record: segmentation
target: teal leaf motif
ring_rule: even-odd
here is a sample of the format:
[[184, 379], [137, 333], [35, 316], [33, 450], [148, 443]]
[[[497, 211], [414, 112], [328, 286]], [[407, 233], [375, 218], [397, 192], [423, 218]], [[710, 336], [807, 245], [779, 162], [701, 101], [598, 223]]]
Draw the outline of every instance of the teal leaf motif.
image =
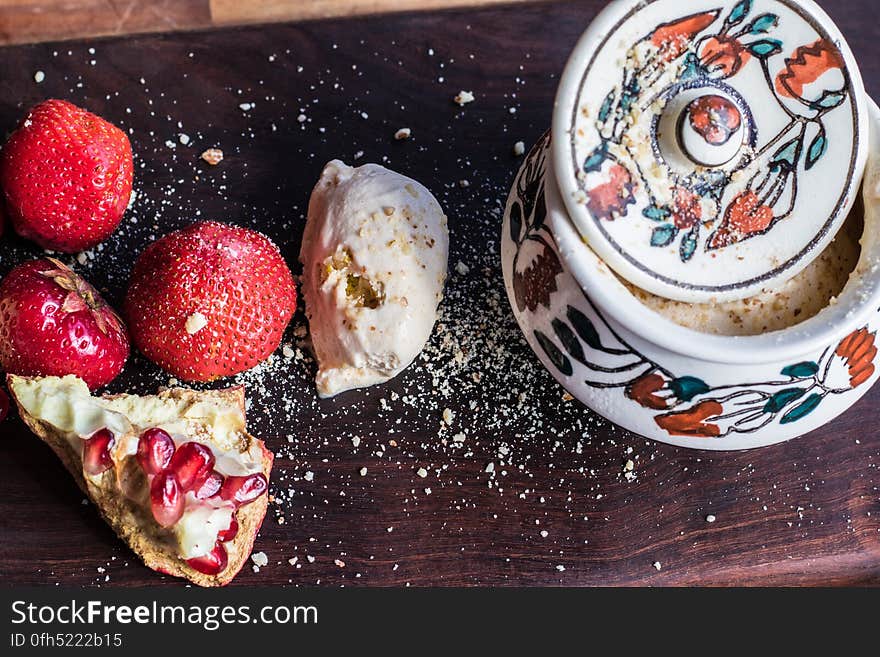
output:
[[611, 91], [606, 97], [600, 110], [598, 117], [599, 121], [603, 123], [607, 120], [610, 115], [613, 105], [615, 96], [615, 92]]
[[819, 405], [823, 398], [819, 393], [813, 393], [797, 406], [785, 414], [780, 421], [780, 425], [794, 422], [799, 420], [811, 413]]
[[789, 404], [794, 401], [801, 398], [807, 391], [801, 388], [791, 388], [777, 392], [768, 400], [763, 409], [764, 413], [778, 413]]
[[846, 99], [846, 92], [830, 92], [826, 91], [819, 100], [811, 104], [816, 108], [828, 110], [838, 106]]
[[819, 365], [813, 361], [805, 361], [785, 367], [780, 373], [784, 376], [788, 376], [794, 378], [808, 378], [814, 376], [819, 370]]
[[828, 143], [824, 130], [822, 130], [813, 140], [808, 150], [805, 166], [806, 170], [811, 169], [826, 152]]
[[510, 235], [511, 239], [514, 243], [519, 243], [522, 227], [522, 212], [520, 204], [518, 201], [514, 201], [510, 211], [509, 222]]
[[774, 39], [763, 39], [747, 45], [747, 47], [752, 54], [760, 58], [766, 58], [779, 53], [783, 52], [783, 45], [781, 41]]
[[795, 168], [797, 160], [799, 156], [799, 151], [801, 142], [797, 137], [783, 145], [773, 156], [772, 165], [784, 165], [787, 169], [792, 170]]
[[536, 338], [551, 362], [563, 375], [570, 376], [574, 373], [571, 362], [549, 338], [539, 330], [534, 330], [534, 334]]
[[750, 33], [756, 35], [766, 33], [779, 25], [779, 18], [776, 14], [767, 13], [759, 16], [753, 20], [748, 29]]
[[692, 230], [692, 231], [686, 234], [681, 242], [679, 250], [680, 259], [684, 262], [689, 261], [693, 256], [697, 247], [697, 232]]
[[694, 53], [690, 51], [687, 55], [683, 63], [683, 68], [680, 77], [682, 81], [685, 81], [696, 78], [702, 78], [708, 76], [708, 69], [703, 65], [698, 56]]
[[579, 362], [583, 363], [586, 359], [583, 349], [575, 334], [567, 324], [558, 318], [553, 318], [552, 325], [555, 333], [562, 345], [569, 355]]
[[567, 312], [567, 318], [571, 323], [581, 340], [582, 340], [594, 350], [604, 350], [599, 334], [591, 320], [579, 310], [573, 306], [569, 306]]
[[734, 8], [725, 21], [725, 25], [732, 26], [738, 24], [746, 17], [751, 10], [752, 6], [752, 0], [741, 0]]
[[678, 399], [682, 401], [688, 402], [697, 396], [707, 392], [711, 389], [704, 381], [698, 378], [689, 376], [685, 376], [674, 379], [669, 383], [669, 387]]
[[631, 91], [626, 91], [621, 95], [620, 108], [621, 112], [625, 115], [628, 113], [633, 104], [638, 98], [638, 91], [629, 92]]
[[600, 170], [608, 156], [607, 149], [607, 144], [604, 140], [600, 145], [590, 153], [584, 162], [583, 169], [585, 173], [592, 173]]
[[661, 207], [654, 205], [648, 205], [642, 212], [643, 216], [654, 221], [663, 221], [667, 219], [671, 216], [671, 212], [670, 208], [665, 206]]
[[650, 243], [654, 247], [665, 247], [672, 243], [676, 236], [678, 231], [674, 225], [670, 224], [662, 224], [653, 230]]

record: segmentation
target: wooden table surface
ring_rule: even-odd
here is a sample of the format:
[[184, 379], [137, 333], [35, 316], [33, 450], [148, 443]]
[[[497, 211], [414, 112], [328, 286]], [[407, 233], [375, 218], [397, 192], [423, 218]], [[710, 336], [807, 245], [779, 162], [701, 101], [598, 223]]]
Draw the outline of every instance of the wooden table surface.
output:
[[187, 31], [214, 27], [299, 20], [306, 20], [408, 11], [476, 7], [523, 2], [539, 2], [547, 0], [0, 0], [0, 45], [43, 42], [53, 40], [142, 33]]
[[[123, 295], [132, 259], [152, 238], [199, 218], [216, 218], [258, 228], [274, 238], [294, 265], [309, 192], [325, 160], [380, 161], [422, 180], [437, 195], [451, 219], [451, 273], [441, 321], [423, 359], [390, 384], [324, 401], [315, 398], [300, 312], [273, 361], [238, 379], [248, 385], [250, 427], [278, 453], [272, 485], [274, 500], [254, 549], [267, 553], [269, 566], [244, 570], [233, 584], [360, 585], [827, 585], [880, 584], [880, 387], [828, 427], [790, 443], [757, 451], [721, 454], [669, 448], [623, 432], [566, 398], [521, 339], [504, 294], [497, 252], [503, 202], [519, 160], [511, 153], [515, 141], [534, 141], [548, 125], [558, 73], [577, 37], [603, 3], [595, 0], [170, 35], [5, 48], [0, 59], [0, 129], [10, 131], [28, 106], [49, 96], [69, 98], [130, 129], [136, 157], [136, 199], [116, 236], [74, 264], [116, 304]], [[98, 517], [48, 450], [13, 417], [0, 427], [0, 582], [123, 585], [181, 584], [145, 569]], [[880, 26], [869, 18], [875, 0], [842, 3], [825, 2], [859, 57], [869, 93], [880, 93]], [[149, 392], [168, 378], [137, 356], [110, 389]], [[7, 235], [0, 247], [0, 274], [39, 250]], [[228, 158], [215, 169], [200, 163], [201, 150], [221, 146]], [[477, 100], [462, 110], [451, 99], [461, 89], [473, 91]], [[397, 142], [392, 136], [401, 127], [412, 128], [412, 140]], [[635, 480], [622, 477], [625, 460], [635, 460]], [[451, 427], [441, 424], [446, 407], [455, 412]]]

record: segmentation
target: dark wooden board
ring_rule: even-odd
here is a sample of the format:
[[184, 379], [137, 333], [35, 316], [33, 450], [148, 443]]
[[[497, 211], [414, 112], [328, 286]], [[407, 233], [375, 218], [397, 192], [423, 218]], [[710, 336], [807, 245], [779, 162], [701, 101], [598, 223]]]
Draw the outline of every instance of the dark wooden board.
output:
[[[569, 400], [528, 350], [515, 325], [503, 289], [497, 252], [501, 209], [518, 160], [511, 153], [515, 141], [533, 142], [547, 127], [559, 72], [572, 45], [602, 3], [597, 1], [436, 13], [4, 49], [0, 58], [0, 130], [10, 131], [27, 106], [49, 96], [67, 97], [130, 129], [137, 160], [136, 200], [121, 229], [79, 269], [118, 304], [135, 255], [156, 236], [200, 218], [216, 218], [258, 228], [274, 238], [294, 265], [309, 191], [326, 159], [384, 162], [423, 181], [437, 195], [450, 217], [453, 266], [441, 322], [424, 359], [389, 385], [320, 402], [313, 393], [313, 363], [279, 354], [274, 362], [242, 377], [249, 389], [251, 428], [278, 452], [272, 505], [256, 545], [270, 560], [258, 573], [247, 567], [234, 584], [358, 585], [817, 584], [880, 584], [880, 387], [825, 429], [784, 445], [751, 452], [716, 454], [665, 447], [619, 430]], [[180, 583], [146, 570], [99, 519], [50, 452], [13, 417], [0, 426], [0, 582], [11, 583], [151, 585]], [[827, 3], [860, 59], [869, 92], [880, 93], [880, 24], [870, 20], [874, 0]], [[149, 392], [168, 378], [137, 356], [110, 389]], [[38, 252], [32, 245], [6, 236], [0, 249], [0, 273]], [[214, 169], [197, 159], [208, 146], [221, 146], [228, 158]], [[461, 89], [472, 90], [478, 99], [462, 110], [450, 100]], [[287, 341], [298, 348], [301, 313], [291, 327]], [[621, 477], [626, 458], [636, 461], [634, 482]], [[411, 127], [413, 139], [397, 143], [392, 136], [399, 127]], [[452, 429], [440, 429], [443, 408], [455, 411]], [[38, 69], [47, 75], [42, 85], [32, 79]], [[192, 137], [189, 147], [179, 143], [179, 132]]]

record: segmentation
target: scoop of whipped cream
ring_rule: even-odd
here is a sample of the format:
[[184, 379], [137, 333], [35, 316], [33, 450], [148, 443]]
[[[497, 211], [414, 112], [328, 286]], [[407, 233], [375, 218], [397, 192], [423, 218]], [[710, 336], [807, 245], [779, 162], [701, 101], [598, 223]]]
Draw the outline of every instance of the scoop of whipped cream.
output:
[[432, 332], [447, 273], [448, 247], [447, 219], [435, 197], [420, 183], [373, 163], [353, 169], [337, 159], [327, 163], [311, 196], [300, 256], [304, 269], [302, 287], [313, 345], [320, 367], [315, 381], [321, 397], [390, 380], [409, 365], [421, 351]]

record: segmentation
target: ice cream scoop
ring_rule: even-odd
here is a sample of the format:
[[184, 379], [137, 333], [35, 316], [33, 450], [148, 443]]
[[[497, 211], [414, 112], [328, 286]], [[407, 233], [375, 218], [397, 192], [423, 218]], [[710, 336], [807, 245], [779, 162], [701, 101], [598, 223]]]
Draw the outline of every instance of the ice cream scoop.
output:
[[314, 350], [319, 364], [315, 385], [323, 398], [351, 389], [388, 381], [406, 368], [421, 351], [432, 332], [447, 273], [448, 247], [447, 219], [435, 197], [420, 183], [374, 163], [353, 168], [336, 159], [327, 164], [311, 195], [300, 257], [304, 269], [302, 287]]

